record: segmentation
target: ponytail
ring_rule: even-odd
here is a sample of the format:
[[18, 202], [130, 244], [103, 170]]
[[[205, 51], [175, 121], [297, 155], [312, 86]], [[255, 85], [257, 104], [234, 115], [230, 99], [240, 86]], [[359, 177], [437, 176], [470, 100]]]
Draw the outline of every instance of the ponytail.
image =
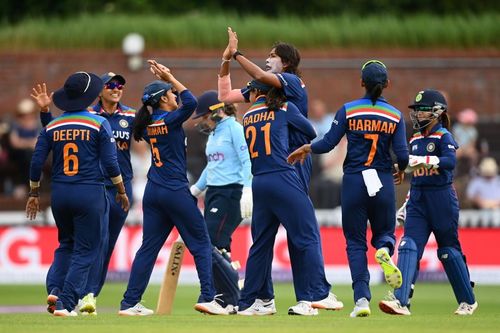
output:
[[384, 86], [382, 83], [378, 83], [373, 86], [369, 88], [367, 86], [367, 92], [370, 96], [370, 98], [373, 106], [374, 105], [375, 105], [377, 100], [382, 94], [382, 93]]
[[147, 105], [143, 104], [136, 115], [134, 122], [133, 131], [133, 136], [134, 140], [138, 142], [142, 140], [143, 140], [143, 133], [146, 128], [152, 121], [152, 116], [150, 111]]
[[442, 113], [440, 117], [442, 125], [442, 126], [448, 130], [450, 130], [450, 118], [447, 112], [446, 111]]
[[266, 97], [266, 106], [267, 106], [269, 110], [274, 110], [276, 111], [280, 109], [286, 101], [286, 98], [284, 94], [282, 89], [279, 89], [274, 87], [268, 91]]

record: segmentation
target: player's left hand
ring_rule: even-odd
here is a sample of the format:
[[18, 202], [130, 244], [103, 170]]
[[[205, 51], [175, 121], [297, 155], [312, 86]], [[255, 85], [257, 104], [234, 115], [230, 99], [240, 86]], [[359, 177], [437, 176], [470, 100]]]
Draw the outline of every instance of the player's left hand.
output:
[[399, 170], [398, 164], [394, 164], [394, 166], [396, 171], [397, 172], [393, 173], [394, 184], [396, 185], [400, 185], [404, 179], [404, 171]]
[[121, 194], [117, 192], [116, 197], [116, 202], [120, 203], [121, 207], [124, 211], [128, 211], [130, 207], [130, 205], [128, 197], [126, 194], [126, 193]]
[[169, 82], [172, 80], [173, 76], [171, 73], [170, 69], [163, 65], [159, 63], [155, 60], [150, 59], [146, 62], [148, 62], [150, 66], [150, 70], [158, 79], [163, 80]]
[[36, 217], [38, 212], [42, 211], [40, 210], [39, 197], [29, 197], [26, 206], [26, 217], [30, 220], [34, 220]]
[[287, 161], [288, 163], [293, 165], [294, 164], [298, 161], [302, 164], [303, 164], [308, 155], [311, 151], [311, 146], [310, 144], [306, 144], [301, 147], [297, 149], [288, 156]]

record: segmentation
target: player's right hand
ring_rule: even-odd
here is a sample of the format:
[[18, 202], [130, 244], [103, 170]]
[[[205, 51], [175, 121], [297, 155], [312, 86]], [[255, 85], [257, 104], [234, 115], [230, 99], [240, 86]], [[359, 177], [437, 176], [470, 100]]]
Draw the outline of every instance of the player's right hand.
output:
[[35, 101], [40, 108], [42, 112], [48, 112], [50, 104], [52, 103], [53, 91], [49, 96], [47, 93], [46, 83], [42, 83], [42, 85], [38, 84], [37, 85], [36, 87], [32, 88], [33, 93], [29, 95], [35, 100]]
[[306, 144], [301, 147], [297, 149], [288, 156], [287, 161], [288, 163], [293, 165], [294, 164], [298, 161], [302, 164], [303, 164], [308, 155], [311, 151], [311, 146], [310, 144]]

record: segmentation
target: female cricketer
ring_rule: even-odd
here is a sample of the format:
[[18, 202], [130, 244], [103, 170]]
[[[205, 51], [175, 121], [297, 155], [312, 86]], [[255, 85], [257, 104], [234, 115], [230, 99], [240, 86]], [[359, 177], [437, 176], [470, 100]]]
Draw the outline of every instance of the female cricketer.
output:
[[38, 209], [38, 190], [41, 170], [49, 152], [53, 150], [52, 183], [52, 198], [51, 205], [58, 230], [59, 247], [55, 250], [54, 259], [47, 276], [47, 284], [49, 312], [53, 312], [55, 316], [76, 316], [74, 309], [80, 296], [85, 293], [88, 279], [92, 273], [91, 266], [99, 260], [102, 241], [102, 226], [107, 224], [108, 202], [104, 188], [104, 178], [102, 167], [106, 170], [111, 182], [116, 186], [116, 197], [121, 209], [127, 211], [129, 204], [125, 188], [117, 161], [115, 140], [108, 122], [105, 118], [91, 113], [86, 110], [99, 94], [103, 86], [102, 80], [94, 74], [85, 72], [77, 72], [67, 79], [64, 86], [53, 94], [53, 99], [56, 106], [65, 112], [59, 117], [51, 121], [41, 132], [32, 159], [30, 178], [31, 190], [27, 206], [28, 217], [34, 218]]
[[[131, 316], [152, 315], [153, 311], [144, 307], [140, 302], [142, 296], [148, 284], [158, 253], [175, 225], [194, 258], [201, 286], [201, 294], [195, 307], [197, 311], [213, 314], [229, 314], [215, 299], [215, 291], [212, 278], [212, 250], [206, 224], [196, 204], [196, 199], [190, 194], [186, 172], [186, 139], [182, 124], [192, 115], [197, 105], [196, 98], [171, 73], [169, 69], [153, 60], [149, 60], [150, 70], [163, 81], [154, 81], [145, 87], [142, 99], [143, 105], [138, 112], [134, 125], [133, 134], [135, 141], [146, 140], [151, 148], [151, 166], [148, 173], [148, 180], [143, 199], [143, 242], [134, 259], [126, 292], [121, 302], [120, 315]], [[179, 108], [177, 93], [182, 103]]]
[[434, 235], [438, 246], [437, 255], [442, 263], [459, 305], [454, 314], [461, 315], [472, 315], [478, 306], [475, 297], [465, 257], [462, 251], [458, 236], [459, 203], [453, 184], [453, 174], [456, 164], [456, 150], [458, 146], [449, 131], [450, 123], [447, 111], [447, 103], [443, 95], [436, 90], [428, 89], [417, 93], [413, 104], [409, 106], [413, 127], [417, 131], [410, 140], [411, 153], [407, 170], [413, 173], [409, 197], [406, 207], [406, 218], [404, 226], [404, 235], [398, 247], [398, 264], [403, 276], [403, 284], [379, 303], [380, 310], [389, 314], [410, 315], [410, 299], [413, 292], [412, 288], [417, 278], [419, 264], [431, 231]]
[[395, 237], [395, 199], [394, 182], [401, 183], [403, 171], [397, 171], [394, 181], [392, 172], [391, 146], [397, 158], [399, 167], [404, 170], [408, 162], [408, 149], [406, 143], [404, 120], [400, 111], [393, 107], [381, 96], [384, 88], [389, 84], [386, 66], [378, 60], [371, 60], [362, 65], [361, 84], [367, 92], [363, 98], [344, 104], [337, 112], [330, 131], [320, 140], [310, 145], [305, 145], [293, 152], [288, 158], [290, 163], [304, 160], [309, 153], [325, 153], [333, 149], [345, 134], [348, 141], [347, 156], [344, 163], [344, 174], [342, 184], [342, 225], [347, 244], [347, 251], [353, 284], [355, 306], [350, 317], [364, 317], [370, 315], [369, 302], [371, 298], [366, 253], [367, 249], [366, 238], [367, 223], [369, 219], [373, 235], [370, 243], [377, 249], [376, 258], [384, 270], [386, 280], [390, 285], [399, 286], [401, 282], [401, 273], [393, 263], [390, 257], [394, 251]]
[[[130, 156], [131, 137], [133, 123], [136, 111], [132, 108], [120, 103], [126, 83], [124, 76], [109, 71], [101, 76], [104, 86], [99, 95], [99, 102], [88, 108], [89, 112], [103, 117], [109, 121], [116, 143], [118, 160], [127, 195], [130, 200], [130, 204], [133, 205], [132, 181], [133, 173]], [[85, 292], [80, 297], [79, 309], [82, 314], [96, 315], [96, 299], [104, 285], [111, 256], [121, 230], [128, 215], [128, 211], [124, 211], [115, 201], [116, 190], [104, 169], [106, 192], [110, 205], [109, 216], [103, 228], [102, 254], [92, 267], [92, 273], [89, 278]], [[52, 99], [47, 93], [45, 84], [38, 84], [33, 90], [32, 96], [40, 107], [40, 116], [44, 127], [53, 119], [49, 109]], [[57, 287], [52, 295], [57, 294]]]
[[[238, 102], [249, 101], [249, 91], [248, 87], [232, 90], [229, 72], [229, 62], [233, 57], [249, 75], [263, 83], [282, 90], [287, 100], [293, 103], [299, 110], [303, 116], [307, 118], [308, 110], [308, 100], [307, 91], [303, 82], [300, 77], [300, 72], [298, 68], [300, 63], [300, 53], [293, 45], [280, 42], [273, 46], [266, 61], [266, 67], [264, 71], [248, 59], [238, 50], [238, 40], [237, 35], [229, 26], [228, 31], [228, 44], [223, 54], [218, 84], [220, 100], [227, 102]], [[313, 307], [321, 309], [338, 310], [342, 307], [334, 294], [330, 292], [331, 286], [326, 279], [323, 265], [315, 268], [310, 277], [310, 286], [314, 301]], [[308, 193], [312, 167], [312, 158], [308, 156], [303, 163], [294, 166], [305, 192]], [[310, 142], [309, 138], [301, 132], [291, 127], [289, 131], [289, 153], [300, 147]], [[270, 300], [274, 297], [271, 275], [269, 274], [267, 283], [260, 292], [259, 299]], [[291, 259], [295, 256], [297, 251], [289, 241], [288, 246]], [[322, 256], [321, 242], [317, 252]], [[291, 260], [292, 265], [297, 261]]]

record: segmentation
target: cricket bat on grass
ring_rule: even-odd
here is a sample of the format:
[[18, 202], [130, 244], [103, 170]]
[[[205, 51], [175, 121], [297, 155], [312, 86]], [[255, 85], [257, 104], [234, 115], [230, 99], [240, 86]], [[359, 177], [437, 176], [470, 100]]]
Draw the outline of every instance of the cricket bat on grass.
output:
[[169, 259], [161, 286], [156, 310], [156, 314], [163, 315], [170, 315], [172, 311], [174, 301], [180, 272], [185, 250], [185, 245], [183, 241], [176, 241], [172, 246]]

